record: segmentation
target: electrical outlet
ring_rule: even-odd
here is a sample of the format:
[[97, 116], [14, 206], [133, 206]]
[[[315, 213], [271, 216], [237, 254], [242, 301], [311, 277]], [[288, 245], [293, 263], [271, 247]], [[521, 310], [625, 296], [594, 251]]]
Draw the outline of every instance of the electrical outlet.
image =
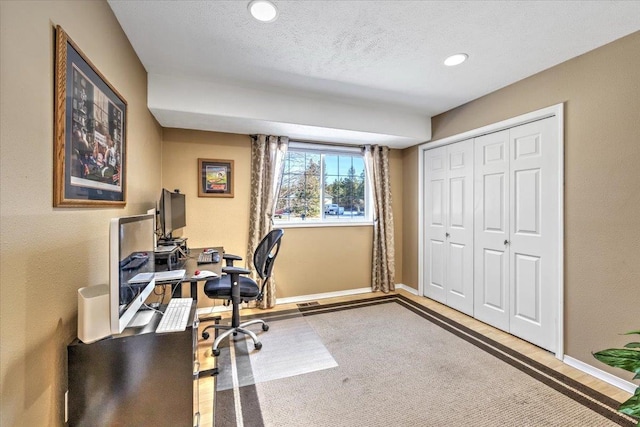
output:
[[64, 422], [67, 423], [68, 421], [68, 391], [69, 390], [65, 391], [64, 400]]

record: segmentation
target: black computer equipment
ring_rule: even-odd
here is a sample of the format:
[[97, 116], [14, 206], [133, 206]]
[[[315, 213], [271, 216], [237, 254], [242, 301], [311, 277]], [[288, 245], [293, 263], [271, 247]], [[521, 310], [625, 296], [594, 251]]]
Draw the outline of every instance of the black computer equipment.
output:
[[186, 196], [178, 191], [172, 192], [166, 189], [163, 189], [161, 195], [158, 208], [159, 224], [163, 240], [172, 240], [172, 233], [177, 230], [186, 226]]
[[122, 333], [125, 328], [133, 322], [140, 308], [155, 287], [154, 268], [154, 215], [135, 215], [125, 217], [113, 218], [110, 223], [110, 252], [109, 263], [110, 267], [109, 298], [110, 327], [112, 334]]

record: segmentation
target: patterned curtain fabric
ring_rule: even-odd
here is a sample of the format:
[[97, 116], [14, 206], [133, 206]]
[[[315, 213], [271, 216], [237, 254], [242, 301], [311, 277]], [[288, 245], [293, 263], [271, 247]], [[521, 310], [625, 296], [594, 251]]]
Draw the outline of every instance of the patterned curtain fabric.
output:
[[[252, 271], [251, 275], [255, 280], [259, 278], [253, 264], [253, 252], [262, 239], [273, 227], [273, 216], [276, 198], [278, 194], [284, 166], [284, 159], [288, 146], [288, 137], [276, 136], [257, 135], [252, 137], [251, 189], [249, 237], [246, 260], [248, 268]], [[262, 308], [269, 308], [276, 305], [276, 287], [273, 275], [266, 286], [264, 298], [258, 305]]]
[[385, 146], [367, 146], [363, 148], [365, 160], [365, 166], [372, 185], [374, 212], [372, 276], [372, 290], [387, 292], [395, 290], [395, 261], [394, 238], [394, 227], [388, 158], [389, 148]]

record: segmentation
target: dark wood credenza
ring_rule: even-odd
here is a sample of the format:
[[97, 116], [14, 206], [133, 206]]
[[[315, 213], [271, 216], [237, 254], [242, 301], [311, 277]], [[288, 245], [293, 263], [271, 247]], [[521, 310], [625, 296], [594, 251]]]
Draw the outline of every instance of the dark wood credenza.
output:
[[68, 390], [69, 426], [152, 426], [185, 427], [197, 425], [198, 417], [198, 381], [196, 304], [194, 300], [188, 325], [185, 331], [159, 334], [154, 333], [161, 316], [157, 312], [145, 328], [127, 328], [122, 334], [103, 339], [89, 345], [76, 340], [68, 346]]

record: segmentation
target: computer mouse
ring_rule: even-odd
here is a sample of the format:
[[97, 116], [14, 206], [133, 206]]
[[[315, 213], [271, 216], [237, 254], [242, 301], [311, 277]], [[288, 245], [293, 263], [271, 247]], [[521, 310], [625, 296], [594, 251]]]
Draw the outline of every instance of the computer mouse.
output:
[[205, 249], [204, 248], [203, 253], [208, 254], [218, 253], [217, 252], [217, 250], [213, 249]]
[[196, 270], [194, 273], [193, 279], [194, 278], [201, 278], [214, 277], [218, 276], [214, 272], [207, 270]]

